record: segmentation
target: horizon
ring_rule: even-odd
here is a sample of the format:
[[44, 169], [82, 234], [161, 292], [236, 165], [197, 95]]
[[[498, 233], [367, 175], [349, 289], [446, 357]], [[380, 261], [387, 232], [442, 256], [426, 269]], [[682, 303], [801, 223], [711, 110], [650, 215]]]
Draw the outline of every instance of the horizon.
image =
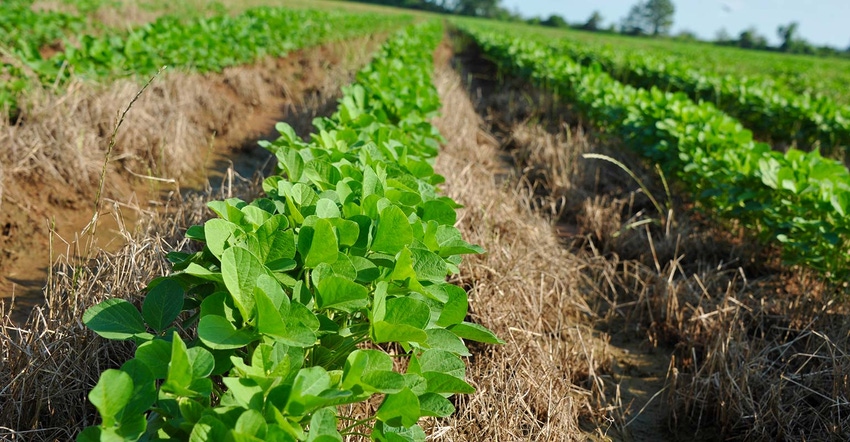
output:
[[[835, 0], [821, 0], [813, 4], [788, 0], [737, 0], [673, 1], [676, 8], [671, 36], [686, 30], [697, 35], [699, 39], [713, 41], [722, 28], [732, 37], [738, 37], [741, 32], [752, 27], [774, 47], [781, 42], [777, 34], [778, 26], [799, 22], [798, 37], [816, 46], [829, 46], [842, 50], [850, 47], [850, 2]], [[561, 15], [570, 24], [584, 23], [595, 10], [603, 16], [603, 28], [607, 28], [612, 24], [619, 26], [637, 0], [603, 0], [591, 3], [568, 4], [560, 1], [542, 0], [501, 0], [501, 6], [526, 18], [537, 17], [546, 18], [553, 14]]]

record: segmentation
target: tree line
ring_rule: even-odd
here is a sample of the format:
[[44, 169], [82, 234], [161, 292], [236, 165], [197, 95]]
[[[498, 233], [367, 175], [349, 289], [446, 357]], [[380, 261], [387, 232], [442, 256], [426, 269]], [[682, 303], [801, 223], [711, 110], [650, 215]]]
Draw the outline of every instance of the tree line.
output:
[[[674, 22], [675, 6], [672, 0], [639, 0], [619, 24], [611, 24], [607, 27], [603, 26], [604, 17], [596, 10], [585, 22], [569, 24], [565, 18], [557, 14], [552, 14], [547, 17], [524, 18], [517, 12], [510, 11], [500, 5], [501, 0], [353, 0], [361, 2], [421, 10], [425, 11], [481, 17], [561, 28], [571, 28], [589, 31], [672, 38], [689, 41], [699, 41], [698, 37], [692, 32], [685, 30], [671, 36], [670, 32]], [[735, 37], [730, 35], [723, 28], [718, 32], [713, 43], [726, 46], [736, 46], [740, 48], [826, 56], [838, 56], [850, 58], [850, 46], [845, 51], [828, 46], [817, 46], [808, 42], [799, 35], [797, 21], [778, 27], [777, 32], [781, 42], [780, 46], [771, 46], [766, 37], [759, 34], [755, 28], [748, 28]]]

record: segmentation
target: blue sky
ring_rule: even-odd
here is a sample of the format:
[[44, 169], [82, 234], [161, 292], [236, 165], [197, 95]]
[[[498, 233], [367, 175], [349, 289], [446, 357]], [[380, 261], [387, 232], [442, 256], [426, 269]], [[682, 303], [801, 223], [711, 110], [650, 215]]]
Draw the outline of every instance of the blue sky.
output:
[[[719, 29], [724, 28], [731, 36], [737, 36], [743, 30], [753, 26], [773, 44], [778, 44], [777, 27], [794, 21], [799, 22], [799, 36], [814, 44], [821, 45], [825, 44], [843, 49], [850, 47], [850, 0], [673, 0], [676, 7], [673, 32], [688, 29], [704, 39], [714, 39]], [[502, 5], [512, 11], [519, 11], [524, 17], [537, 16], [547, 16], [553, 13], [561, 15], [570, 23], [586, 21], [595, 9], [604, 17], [605, 26], [613, 22], [619, 24], [638, 0], [606, 0], [586, 1], [542, 0], [502, 0]]]

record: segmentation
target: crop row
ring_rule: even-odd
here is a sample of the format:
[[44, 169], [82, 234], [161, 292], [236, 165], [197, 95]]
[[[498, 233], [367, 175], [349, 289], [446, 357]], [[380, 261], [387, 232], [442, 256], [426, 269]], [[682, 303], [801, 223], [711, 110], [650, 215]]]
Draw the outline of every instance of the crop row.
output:
[[[434, 22], [411, 27], [385, 44], [345, 93], [334, 116], [314, 121], [317, 132], [307, 144], [287, 124], [279, 123], [280, 139], [263, 145], [278, 157], [278, 173], [263, 181], [266, 196], [248, 203], [234, 198], [208, 204], [217, 217], [187, 230], [187, 236], [203, 244], [202, 252], [169, 254], [175, 273], [152, 281], [140, 311], [126, 300], [108, 300], [86, 311], [83, 321], [104, 338], [134, 340], [138, 345], [134, 357], [117, 369], [106, 370], [88, 396], [101, 415], [102, 424], [85, 429], [78, 441], [129, 440], [342, 441], [344, 435], [368, 433], [378, 441], [424, 441], [426, 435], [416, 423], [421, 416], [447, 416], [455, 410], [448, 396], [474, 391], [465, 381], [464, 355], [470, 354], [462, 339], [494, 343], [499, 341], [488, 329], [464, 321], [468, 307], [466, 291], [445, 281], [447, 276], [458, 271], [461, 255], [483, 252], [479, 247], [464, 242], [455, 226], [457, 203], [439, 194], [436, 186], [445, 180], [432, 169], [441, 138], [429, 121], [441, 106], [431, 79], [432, 52], [441, 36], [441, 26]], [[340, 424], [337, 406], [368, 401], [383, 395], [373, 415]]]
[[558, 50], [584, 65], [599, 64], [610, 74], [620, 81], [639, 88], [657, 87], [666, 90], [686, 93], [691, 99], [711, 102], [760, 136], [775, 142], [794, 144], [802, 148], [820, 147], [822, 151], [844, 154], [843, 149], [850, 146], [850, 108], [837, 104], [828, 97], [799, 94], [775, 84], [771, 79], [756, 75], [745, 77], [733, 75], [719, 75], [708, 71], [683, 58], [660, 54], [654, 51], [626, 50], [575, 43], [567, 40], [562, 40], [552, 45]]
[[86, 18], [76, 15], [53, 11], [43, 11], [37, 12], [32, 9], [33, 0], [6, 0], [0, 4], [0, 46], [16, 51], [29, 52], [37, 52], [43, 46], [59, 40], [69, 33], [78, 33], [84, 31], [86, 27]]
[[850, 260], [850, 219], [846, 216], [850, 210], [850, 174], [843, 164], [823, 157], [818, 153], [791, 149], [785, 154], [771, 150], [770, 145], [755, 142], [750, 131], [709, 103], [695, 103], [684, 94], [664, 92], [656, 88], [641, 89], [622, 84], [597, 67], [585, 67], [544, 43], [510, 37], [496, 28], [467, 24], [462, 27], [502, 69], [512, 74], [528, 78], [573, 103], [600, 128], [621, 137], [646, 158], [661, 165], [666, 173], [674, 175], [706, 212], [721, 219], [734, 220], [749, 232], [781, 243], [785, 259], [792, 264], [803, 264], [838, 277], [846, 277]]
[[16, 108], [19, 94], [33, 85], [61, 83], [74, 76], [91, 79], [99, 79], [130, 75], [151, 75], [165, 65], [200, 72], [219, 71], [226, 67], [250, 62], [265, 56], [282, 56], [293, 50], [317, 44], [390, 29], [410, 19], [377, 15], [348, 14], [336, 12], [259, 7], [235, 16], [224, 15], [208, 18], [198, 17], [186, 20], [179, 17], [165, 16], [127, 32], [104, 32], [97, 36], [84, 34], [72, 43], [65, 38], [64, 50], [45, 59], [32, 45], [14, 52], [14, 60], [3, 60], [0, 70], [0, 107]]

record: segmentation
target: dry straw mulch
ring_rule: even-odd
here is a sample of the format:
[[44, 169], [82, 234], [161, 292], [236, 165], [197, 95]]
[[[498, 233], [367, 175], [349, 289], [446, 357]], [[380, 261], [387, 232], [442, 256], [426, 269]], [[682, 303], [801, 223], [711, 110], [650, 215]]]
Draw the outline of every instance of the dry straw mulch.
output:
[[598, 431], [581, 429], [601, 415], [596, 400], [602, 393], [598, 376], [609, 360], [606, 343], [584, 318], [595, 315], [584, 300], [583, 289], [587, 282], [580, 271], [584, 263], [562, 246], [550, 223], [532, 210], [529, 205], [532, 195], [508, 178], [494, 139], [480, 129], [482, 121], [469, 99], [458, 75], [446, 66], [438, 70], [435, 80], [443, 103], [443, 116], [435, 123], [448, 142], [438, 158], [437, 171], [446, 176], [445, 192], [463, 205], [458, 222], [466, 240], [483, 246], [488, 253], [466, 258], [457, 282], [470, 289], [471, 318], [494, 331], [507, 343], [501, 346], [475, 346], [469, 364], [468, 376], [477, 393], [457, 398], [458, 414], [439, 422], [431, 429], [435, 440], [467, 441], [498, 440], [584, 440]]

